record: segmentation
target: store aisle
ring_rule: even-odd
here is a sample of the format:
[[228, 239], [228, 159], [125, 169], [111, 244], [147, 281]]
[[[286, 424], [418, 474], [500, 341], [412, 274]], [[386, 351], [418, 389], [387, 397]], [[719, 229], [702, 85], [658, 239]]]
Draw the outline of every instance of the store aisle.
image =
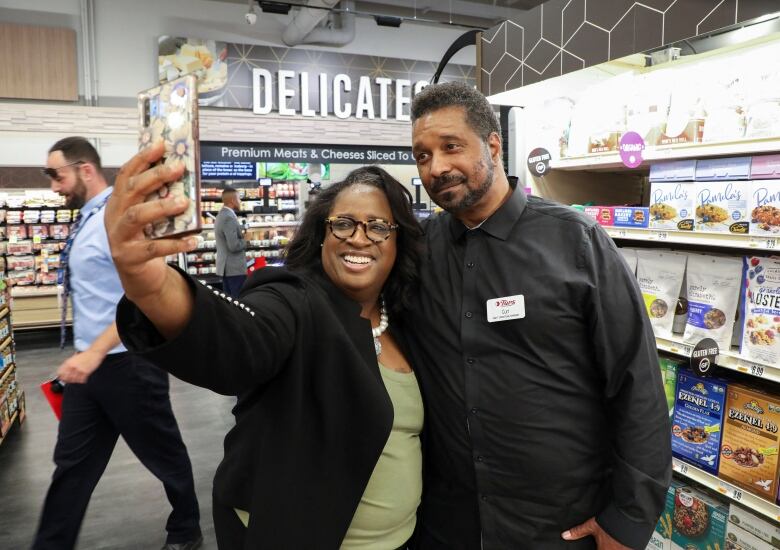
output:
[[[49, 376], [66, 355], [57, 348], [58, 332], [40, 336], [17, 334], [17, 360], [19, 381], [26, 395], [27, 418], [20, 431], [15, 425], [13, 433], [0, 447], [0, 548], [10, 550], [26, 550], [31, 543], [43, 501], [53, 470], [52, 454], [56, 438], [57, 422], [37, 385]], [[81, 530], [78, 549], [83, 550], [147, 550], [161, 548], [165, 539], [164, 523], [170, 510], [161, 483], [144, 468], [120, 439], [107, 469], [94, 493]], [[212, 478], [221, 456], [223, 436], [234, 423], [230, 412], [235, 400], [184, 383], [171, 377], [171, 401], [193, 464], [196, 489], [201, 511], [201, 525], [204, 537], [204, 550], [216, 550], [211, 511]]]

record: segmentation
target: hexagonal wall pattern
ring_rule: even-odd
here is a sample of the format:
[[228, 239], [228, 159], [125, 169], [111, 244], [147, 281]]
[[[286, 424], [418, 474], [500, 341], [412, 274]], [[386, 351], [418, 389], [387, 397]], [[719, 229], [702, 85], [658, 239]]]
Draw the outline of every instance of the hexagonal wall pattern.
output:
[[527, 12], [520, 19], [506, 21], [482, 34], [482, 64], [479, 76], [481, 90], [488, 96], [635, 53], [671, 44], [778, 11], [779, 2], [775, 0], [550, 0]]

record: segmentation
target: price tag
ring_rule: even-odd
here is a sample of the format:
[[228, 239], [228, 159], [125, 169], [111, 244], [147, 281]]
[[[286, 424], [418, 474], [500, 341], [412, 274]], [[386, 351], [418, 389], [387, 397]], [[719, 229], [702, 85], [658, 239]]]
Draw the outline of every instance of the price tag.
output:
[[614, 231], [616, 237], [619, 238], [626, 238], [627, 236], [627, 231], [624, 229], [620, 229], [616, 231]]
[[41, 244], [41, 242], [42, 240], [40, 235], [34, 235], [33, 238], [33, 243], [36, 244]]
[[767, 238], [751, 237], [748, 245], [752, 248], [760, 248], [770, 250], [775, 250], [780, 248], [778, 244], [778, 239], [773, 237]]
[[663, 231], [659, 231], [658, 233], [657, 231], [657, 239], [660, 241], [666, 241], [668, 238], [668, 233]]
[[743, 492], [737, 488], [733, 488], [731, 492], [731, 498], [737, 501], [741, 501], [743, 496]]
[[688, 475], [689, 469], [687, 464], [680, 462], [678, 462], [678, 472], [684, 475]]
[[749, 369], [749, 373], [753, 376], [759, 377], [763, 377], [764, 373], [764, 367], [757, 365], [750, 365]]

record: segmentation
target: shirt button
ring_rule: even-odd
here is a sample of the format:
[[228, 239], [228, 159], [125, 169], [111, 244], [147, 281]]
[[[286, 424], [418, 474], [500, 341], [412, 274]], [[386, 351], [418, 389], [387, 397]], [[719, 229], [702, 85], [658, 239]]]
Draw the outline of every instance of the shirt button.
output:
[[465, 314], [465, 317], [470, 319], [471, 318], [473, 317], [473, 313], [469, 311], [468, 310]]
[[477, 361], [473, 358], [470, 357], [466, 360], [469, 365], [472, 365]]
[[473, 268], [475, 265], [475, 263], [471, 261], [467, 263], [467, 267], [469, 268]]
[[483, 462], [483, 458], [480, 454], [480, 456], [477, 456], [476, 459], [477, 462]]
[[475, 408], [472, 408], [470, 412], [475, 415], [479, 412], [478, 408], [474, 407]]

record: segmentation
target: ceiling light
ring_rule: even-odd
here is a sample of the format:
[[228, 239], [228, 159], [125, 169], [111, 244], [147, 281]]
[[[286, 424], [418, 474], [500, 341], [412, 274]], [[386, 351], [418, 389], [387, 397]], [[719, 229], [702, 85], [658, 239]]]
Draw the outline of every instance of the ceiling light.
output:
[[396, 17], [384, 15], [375, 15], [374, 18], [378, 26], [382, 26], [391, 27], [397, 28], [401, 26], [402, 20], [400, 17]]
[[248, 10], [245, 16], [246, 23], [250, 25], [255, 25], [257, 21], [257, 15], [254, 4], [254, 0], [248, 0]]
[[288, 4], [280, 2], [266, 1], [260, 1], [259, 3], [262, 11], [265, 13], [282, 14], [287, 15], [292, 7]]

